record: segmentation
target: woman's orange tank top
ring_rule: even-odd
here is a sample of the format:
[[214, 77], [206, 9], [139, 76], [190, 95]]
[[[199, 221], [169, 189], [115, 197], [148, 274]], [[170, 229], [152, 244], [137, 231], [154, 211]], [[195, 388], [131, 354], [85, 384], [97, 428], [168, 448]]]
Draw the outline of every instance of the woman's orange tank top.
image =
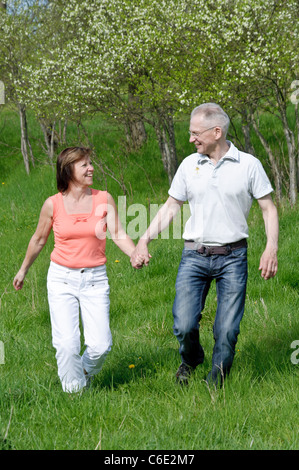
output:
[[107, 191], [101, 191], [92, 189], [92, 211], [88, 214], [68, 214], [65, 210], [62, 193], [58, 193], [51, 197], [53, 204], [53, 221], [54, 243], [54, 249], [51, 254], [51, 260], [57, 264], [76, 269], [76, 268], [93, 267], [105, 264], [107, 260], [105, 254], [107, 221], [106, 223], [107, 209]]

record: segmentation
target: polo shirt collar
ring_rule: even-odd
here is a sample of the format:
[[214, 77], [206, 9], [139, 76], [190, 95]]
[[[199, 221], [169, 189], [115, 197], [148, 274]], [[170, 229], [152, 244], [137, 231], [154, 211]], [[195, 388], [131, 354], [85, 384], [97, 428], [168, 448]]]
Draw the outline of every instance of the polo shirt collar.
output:
[[[239, 153], [238, 149], [234, 146], [234, 144], [228, 140], [226, 141], [229, 146], [229, 150], [227, 152], [220, 160], [229, 159], [235, 161], [239, 161], [240, 159]], [[205, 154], [198, 154], [199, 160], [198, 159], [198, 164], [204, 161], [208, 161], [209, 159], [209, 157]]]

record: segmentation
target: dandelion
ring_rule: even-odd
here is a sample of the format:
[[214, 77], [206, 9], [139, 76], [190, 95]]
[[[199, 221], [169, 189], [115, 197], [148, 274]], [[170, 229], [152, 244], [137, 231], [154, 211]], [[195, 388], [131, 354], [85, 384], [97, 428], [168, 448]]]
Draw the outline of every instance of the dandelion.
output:
[[115, 263], [119, 263], [119, 260], [115, 260]]
[[135, 365], [134, 364], [130, 364], [129, 367], [131, 369], [135, 368]]

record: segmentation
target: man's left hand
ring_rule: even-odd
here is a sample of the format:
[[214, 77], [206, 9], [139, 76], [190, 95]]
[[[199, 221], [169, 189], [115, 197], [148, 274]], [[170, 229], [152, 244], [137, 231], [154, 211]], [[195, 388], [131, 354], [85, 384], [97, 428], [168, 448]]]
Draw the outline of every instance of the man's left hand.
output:
[[271, 248], [266, 248], [261, 257], [260, 262], [259, 269], [261, 272], [261, 276], [266, 280], [267, 280], [275, 276], [277, 272], [278, 263], [276, 250], [270, 249]]

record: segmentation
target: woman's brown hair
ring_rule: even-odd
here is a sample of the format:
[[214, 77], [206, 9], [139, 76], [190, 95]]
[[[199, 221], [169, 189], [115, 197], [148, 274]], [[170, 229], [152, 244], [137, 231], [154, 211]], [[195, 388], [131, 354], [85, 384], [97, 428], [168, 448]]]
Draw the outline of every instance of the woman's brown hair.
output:
[[89, 157], [92, 151], [88, 148], [82, 147], [70, 147], [63, 150], [58, 156], [56, 166], [56, 174], [57, 188], [61, 193], [65, 192], [68, 188], [70, 182], [73, 178], [73, 165], [84, 158]]

